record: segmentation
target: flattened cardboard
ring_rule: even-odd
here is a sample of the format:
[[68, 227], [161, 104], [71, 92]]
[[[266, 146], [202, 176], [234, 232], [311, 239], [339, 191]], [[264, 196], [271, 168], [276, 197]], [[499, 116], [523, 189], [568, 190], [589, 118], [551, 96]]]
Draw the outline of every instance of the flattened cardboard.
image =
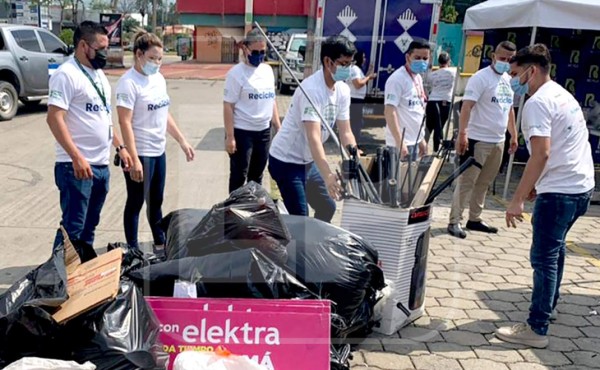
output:
[[120, 275], [123, 251], [119, 247], [92, 260], [82, 264], [74, 247], [63, 229], [65, 252], [65, 263], [67, 271], [67, 287], [69, 298], [52, 317], [60, 324], [116, 297], [119, 289]]

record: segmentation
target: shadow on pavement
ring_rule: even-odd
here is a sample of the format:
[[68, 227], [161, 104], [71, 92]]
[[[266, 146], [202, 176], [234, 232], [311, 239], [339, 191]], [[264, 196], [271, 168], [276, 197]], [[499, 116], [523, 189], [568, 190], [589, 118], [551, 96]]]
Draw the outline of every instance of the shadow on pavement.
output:
[[224, 128], [213, 128], [207, 132], [202, 139], [198, 144], [195, 149], [197, 150], [212, 151], [224, 151], [224, 146], [225, 132]]

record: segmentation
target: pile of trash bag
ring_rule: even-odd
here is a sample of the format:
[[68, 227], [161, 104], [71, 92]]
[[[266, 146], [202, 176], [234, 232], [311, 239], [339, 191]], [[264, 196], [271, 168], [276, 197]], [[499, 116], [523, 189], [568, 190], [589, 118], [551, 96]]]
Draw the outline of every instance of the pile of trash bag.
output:
[[150, 266], [134, 272], [130, 277], [141, 288], [148, 288], [144, 295], [172, 296], [174, 282], [178, 280], [191, 281], [197, 285], [198, 296], [241, 298], [309, 298], [327, 299], [333, 301], [331, 367], [335, 370], [349, 369], [350, 347], [345, 344], [348, 337], [363, 337], [369, 334], [374, 324], [374, 308], [381, 290], [385, 286], [383, 273], [378, 265], [378, 253], [367, 241], [336, 226], [311, 218], [280, 214], [276, 205], [263, 188], [253, 182], [231, 194], [230, 198], [207, 211], [195, 209], [182, 209], [170, 213], [163, 219], [163, 228], [166, 232], [167, 262]]
[[50, 259], [18, 281], [0, 297], [0, 369], [18, 360], [28, 357], [92, 363], [97, 369], [110, 370], [164, 369], [169, 356], [164, 352], [158, 339], [160, 326], [152, 310], [146, 302], [138, 288], [132, 282], [122, 281], [117, 298], [81, 314], [63, 324], [57, 323], [51, 315], [68, 299], [67, 288], [67, 276], [65, 264], [65, 249], [61, 247], [56, 249]]

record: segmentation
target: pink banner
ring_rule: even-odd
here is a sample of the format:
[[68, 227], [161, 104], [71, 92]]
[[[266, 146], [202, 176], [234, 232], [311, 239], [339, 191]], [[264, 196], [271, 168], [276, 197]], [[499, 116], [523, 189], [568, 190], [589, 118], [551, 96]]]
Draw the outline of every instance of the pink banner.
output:
[[147, 298], [148, 302], [153, 309], [161, 323], [161, 338], [166, 352], [171, 355], [171, 367], [179, 353], [189, 350], [202, 351], [213, 351], [219, 346], [223, 346], [234, 354], [246, 356], [269, 370], [330, 370], [330, 302], [319, 300], [269, 300], [247, 299], [213, 299]]

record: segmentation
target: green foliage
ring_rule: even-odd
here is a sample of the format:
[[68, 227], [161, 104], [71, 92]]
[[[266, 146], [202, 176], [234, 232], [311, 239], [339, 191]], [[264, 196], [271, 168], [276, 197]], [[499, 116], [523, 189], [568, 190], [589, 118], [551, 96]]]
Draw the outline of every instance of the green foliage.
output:
[[59, 37], [66, 45], [73, 45], [73, 43], [74, 31], [70, 29], [63, 29], [60, 34]]
[[445, 0], [442, 6], [441, 12], [440, 21], [447, 23], [456, 23], [459, 16], [459, 13], [456, 8], [454, 4], [454, 0]]

